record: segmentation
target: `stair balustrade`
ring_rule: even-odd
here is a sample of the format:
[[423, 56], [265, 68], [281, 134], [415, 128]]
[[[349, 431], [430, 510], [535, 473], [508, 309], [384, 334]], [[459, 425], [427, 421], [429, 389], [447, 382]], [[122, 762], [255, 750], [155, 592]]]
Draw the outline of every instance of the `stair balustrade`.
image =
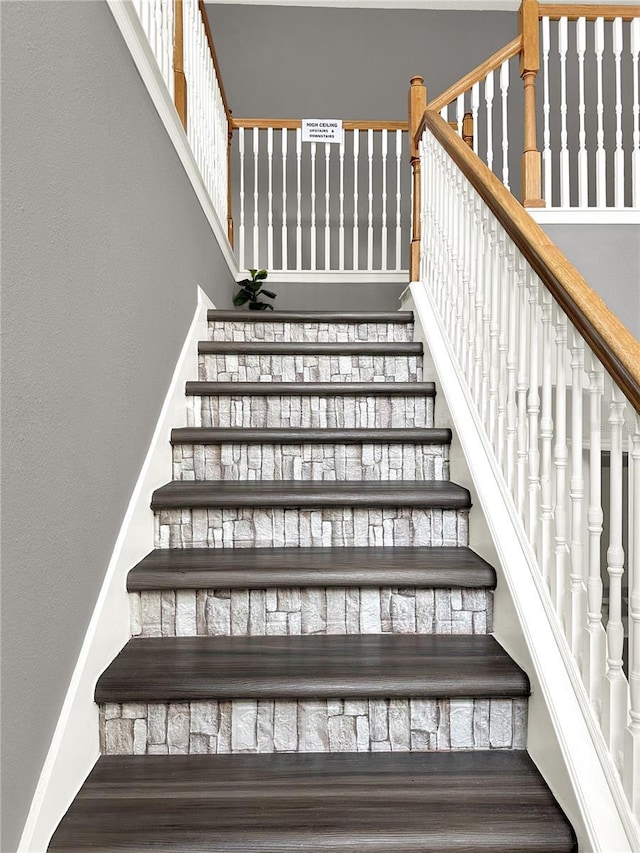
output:
[[[426, 109], [416, 136], [421, 166], [421, 233], [419, 279], [429, 292], [500, 469], [505, 493], [509, 494], [546, 589], [560, 631], [565, 636], [613, 761], [622, 778], [629, 803], [637, 816], [640, 808], [640, 475], [640, 345], [493, 174], [434, 110]], [[603, 589], [608, 587], [608, 607], [603, 605]]]

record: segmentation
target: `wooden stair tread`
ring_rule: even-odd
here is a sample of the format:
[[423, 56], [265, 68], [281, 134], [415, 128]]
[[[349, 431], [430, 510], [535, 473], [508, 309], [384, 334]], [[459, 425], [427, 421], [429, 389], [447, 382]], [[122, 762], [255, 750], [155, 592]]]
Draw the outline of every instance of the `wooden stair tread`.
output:
[[496, 571], [472, 550], [463, 547], [308, 547], [304, 548], [191, 548], [155, 549], [128, 573], [127, 586], [130, 591], [169, 589], [259, 589], [273, 587], [331, 586], [366, 587], [396, 586], [430, 588], [496, 588]]
[[172, 429], [171, 444], [352, 444], [421, 444], [425, 445], [440, 444], [450, 444], [452, 439], [451, 429], [442, 428], [407, 428], [373, 429], [355, 428], [347, 429], [325, 428], [222, 428], [189, 427]]
[[383, 312], [338, 311], [322, 310], [305, 311], [275, 310], [267, 312], [209, 309], [207, 313], [208, 321], [235, 321], [261, 323], [346, 323], [367, 324], [375, 323], [396, 324], [409, 324], [413, 322], [413, 313], [409, 311]]
[[130, 640], [98, 680], [95, 695], [96, 702], [152, 702], [226, 699], [380, 697], [448, 697], [501, 698], [527, 696], [530, 692], [528, 678], [492, 636], [484, 635], [464, 636], [400, 634], [358, 635], [329, 635], [139, 638]]
[[436, 397], [435, 382], [394, 382], [391, 378], [389, 381], [372, 383], [360, 382], [240, 382], [191, 381], [186, 382], [186, 396], [316, 396], [320, 397], [331, 396], [403, 396]]
[[184, 508], [244, 507], [261, 508], [286, 507], [340, 507], [351, 506], [359, 508], [406, 507], [449, 509], [466, 509], [470, 507], [470, 495], [466, 489], [448, 481], [248, 481], [172, 481], [153, 492], [151, 504], [153, 510]]
[[198, 353], [203, 354], [238, 354], [293, 355], [297, 356], [310, 355], [374, 355], [415, 356], [423, 354], [423, 344], [418, 342], [299, 342], [213, 341], [203, 340], [198, 343]]
[[528, 755], [523, 751], [470, 752], [151, 756], [113, 756], [100, 758], [53, 836], [49, 850], [70, 853], [82, 851], [153, 851], [157, 853], [283, 853], [287, 851], [332, 851], [336, 853], [434, 853], [489, 851], [496, 853], [575, 853], [577, 845], [573, 830]]

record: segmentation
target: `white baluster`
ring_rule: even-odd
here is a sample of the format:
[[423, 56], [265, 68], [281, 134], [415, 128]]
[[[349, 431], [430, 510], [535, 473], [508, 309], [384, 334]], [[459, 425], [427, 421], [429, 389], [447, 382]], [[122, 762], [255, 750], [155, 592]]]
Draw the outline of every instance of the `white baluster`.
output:
[[473, 147], [474, 153], [478, 154], [479, 142], [478, 123], [478, 119], [480, 104], [480, 82], [473, 84], [471, 91], [471, 107], [473, 122]]
[[639, 62], [640, 54], [640, 18], [636, 17], [631, 23], [630, 36], [630, 50], [632, 57], [633, 103], [633, 141], [632, 164], [632, 205], [640, 208], [640, 82]]
[[487, 127], [486, 128], [486, 135], [487, 141], [486, 156], [487, 166], [491, 171], [493, 168], [493, 109], [494, 87], [494, 73], [490, 71], [485, 79], [485, 96], [486, 118]]
[[597, 71], [597, 139], [596, 162], [596, 203], [598, 207], [605, 207], [607, 203], [606, 198], [606, 158], [604, 128], [603, 72], [604, 32], [604, 19], [600, 17], [595, 20], [595, 47]]
[[496, 449], [497, 435], [498, 409], [500, 375], [499, 370], [499, 340], [500, 306], [499, 302], [500, 288], [500, 275], [498, 227], [497, 221], [492, 216], [491, 231], [491, 297], [489, 333], [490, 339], [490, 385], [489, 408], [489, 435], [492, 446]]
[[559, 44], [561, 92], [560, 112], [561, 116], [561, 130], [560, 171], [561, 207], [570, 207], [570, 186], [568, 138], [567, 125], [567, 91], [566, 62], [568, 46], [568, 23], [566, 17], [561, 17], [559, 21], [558, 34]]
[[604, 682], [602, 717], [602, 728], [615, 764], [620, 770], [622, 765], [623, 734], [627, 721], [627, 684], [623, 671], [624, 628], [622, 622], [622, 578], [624, 571], [624, 553], [622, 544], [623, 434], [625, 399], [618, 387], [612, 384], [612, 393], [609, 420], [611, 441], [610, 462], [610, 490], [609, 545], [607, 551], [607, 569], [609, 577], [609, 614], [606, 632], [607, 642], [607, 666]]
[[282, 258], [281, 267], [285, 272], [288, 268], [288, 228], [287, 205], [287, 162], [288, 130], [284, 127], [281, 131], [282, 176], [282, 214], [281, 237], [281, 244]]
[[367, 240], [367, 271], [373, 270], [373, 155], [374, 139], [373, 132], [370, 128], [367, 132], [368, 152], [368, 217]]
[[508, 388], [508, 374], [507, 369], [508, 355], [509, 303], [515, 295], [510, 286], [508, 264], [508, 253], [507, 249], [509, 238], [501, 225], [499, 231], [499, 248], [500, 252], [499, 273], [499, 289], [498, 294], [500, 314], [499, 319], [499, 375], [498, 398], [497, 452], [498, 464], [505, 474], [505, 465]]
[[549, 76], [550, 30], [550, 19], [545, 15], [542, 19], [542, 47], [543, 69], [543, 115], [544, 119], [543, 132], [543, 148], [542, 157], [544, 184], [543, 196], [548, 207], [553, 206], [552, 191], [552, 156], [550, 142], [550, 99]]
[[586, 19], [582, 17], [576, 21], [576, 42], [578, 58], [579, 84], [579, 141], [578, 164], [578, 201], [579, 207], [584, 208], [588, 207], [588, 158], [586, 144], [585, 116], [586, 112], [585, 95], [585, 63], [586, 41]]
[[240, 269], [247, 269], [245, 254], [245, 129], [242, 127], [238, 129], [239, 163], [240, 176], [239, 183], [239, 205], [240, 209], [239, 216], [239, 261]]
[[613, 50], [615, 63], [616, 119], [616, 146], [614, 156], [614, 203], [616, 207], [624, 207], [625, 184], [624, 177], [624, 156], [622, 123], [623, 115], [621, 69], [621, 62], [623, 46], [623, 25], [622, 18], [618, 17], [613, 21]]
[[582, 535], [583, 514], [582, 509], [584, 493], [583, 466], [583, 416], [582, 396], [584, 361], [584, 344], [579, 334], [573, 328], [571, 356], [572, 379], [571, 390], [571, 462], [570, 485], [571, 516], [570, 569], [570, 588], [569, 621], [567, 627], [568, 638], [573, 654], [577, 658], [581, 649], [582, 636], [585, 625], [585, 601]]
[[596, 357], [592, 355], [589, 377], [590, 411], [589, 476], [589, 504], [588, 513], [589, 551], [589, 571], [587, 583], [587, 621], [583, 672], [585, 685], [591, 700], [599, 712], [599, 704], [606, 651], [605, 646], [605, 636], [602, 617], [603, 586], [601, 576], [601, 564], [600, 549], [603, 526], [602, 493], [602, 460], [601, 445], [603, 382], [603, 369]]
[[484, 207], [481, 197], [476, 193], [474, 208], [478, 248], [476, 258], [476, 289], [475, 318], [476, 336], [474, 348], [474, 360], [473, 383], [472, 387], [474, 399], [480, 410], [482, 402], [482, 369], [483, 347], [483, 314], [484, 292], [484, 269], [485, 233]]
[[629, 642], [630, 723], [625, 733], [624, 750], [624, 786], [627, 798], [635, 815], [640, 811], [640, 533], [637, 529], [637, 515], [640, 510], [640, 416], [635, 413], [635, 428], [631, 441], [629, 457]]
[[538, 303], [539, 281], [535, 274], [529, 267], [529, 327], [530, 331], [529, 340], [530, 348], [528, 356], [529, 391], [527, 401], [529, 446], [528, 451], [528, 506], [527, 521], [525, 525], [531, 543], [536, 549], [538, 530], [538, 515], [540, 495], [540, 481], [539, 476], [540, 462], [539, 441], [538, 443], [540, 402], [538, 378], [539, 372], [538, 341]]
[[509, 60], [505, 60], [502, 64], [500, 70], [500, 81], [502, 112], [502, 179], [507, 189], [510, 189], [509, 180], [509, 172], [508, 153], [509, 149], [508, 138], [508, 101], [509, 79]]
[[449, 105], [445, 105], [440, 111], [440, 116], [442, 117], [444, 121], [448, 122]]
[[492, 258], [492, 245], [491, 228], [493, 219], [485, 207], [484, 211], [485, 215], [484, 230], [484, 270], [483, 274], [484, 284], [483, 290], [482, 323], [483, 334], [482, 341], [482, 367], [481, 400], [480, 410], [482, 419], [488, 433], [489, 429], [490, 405], [490, 370], [491, 342], [490, 331], [491, 309], [491, 298], [493, 281], [491, 264]]
[[267, 146], [268, 168], [268, 210], [267, 233], [267, 261], [268, 269], [273, 269], [273, 128], [267, 128]]
[[515, 243], [508, 241], [508, 286], [510, 291], [508, 331], [507, 370], [507, 455], [506, 478], [508, 487], [515, 501], [516, 497], [516, 458], [518, 421], [517, 416], [517, 379], [518, 319], [519, 297], [518, 285], [516, 248]]
[[297, 205], [296, 210], [296, 270], [302, 270], [302, 228], [301, 205], [301, 165], [302, 143], [302, 133], [301, 128], [296, 128], [296, 201]]
[[344, 224], [345, 220], [344, 213], [344, 169], [345, 147], [345, 132], [343, 129], [339, 150], [339, 265], [338, 267], [341, 271], [345, 269], [345, 231]]
[[358, 204], [359, 200], [358, 189], [358, 171], [359, 149], [359, 130], [354, 128], [353, 135], [353, 164], [354, 198], [353, 231], [353, 271], [359, 270], [359, 217]]
[[543, 577], [551, 589], [550, 577], [552, 570], [552, 555], [553, 551], [552, 534], [553, 511], [552, 498], [552, 449], [553, 431], [552, 408], [552, 364], [553, 360], [551, 327], [553, 306], [551, 295], [547, 289], [542, 287], [542, 385], [540, 427], [541, 461], [540, 486], [540, 566]]
[[252, 264], [257, 267], [260, 263], [259, 256], [259, 193], [258, 172], [259, 150], [259, 128], [253, 128], [253, 147], [254, 169], [254, 195], [253, 230], [253, 257]]
[[310, 201], [311, 207], [310, 230], [310, 267], [311, 271], [315, 271], [317, 266], [317, 245], [316, 222], [316, 165], [317, 143], [313, 142], [310, 145], [311, 171], [311, 184]]
[[388, 131], [384, 128], [381, 132], [382, 177], [382, 212], [381, 235], [381, 269], [386, 271], [388, 267], [387, 262], [387, 179]]
[[456, 102], [456, 111], [457, 131], [459, 136], [462, 137], [463, 133], [463, 124], [465, 108], [465, 102], [464, 94], [462, 94], [457, 97]]
[[331, 144], [325, 142], [325, 232], [324, 236], [325, 252], [324, 269], [328, 271], [331, 267], [330, 255], [331, 245], [330, 216], [330, 156]]
[[[395, 245], [395, 268], [397, 272], [401, 269], [402, 224], [401, 209], [401, 175], [402, 153], [402, 131], [397, 129], [395, 133], [396, 145], [396, 220]], [[427, 184], [427, 192], [430, 190]]]
[[567, 531], [568, 527], [566, 483], [566, 473], [568, 457], [567, 442], [566, 375], [567, 318], [560, 307], [556, 305], [556, 377], [554, 467], [555, 473], [555, 507], [554, 511], [555, 525], [555, 578], [556, 582], [555, 595], [556, 612], [561, 622], [564, 616], [566, 593], [568, 545]]

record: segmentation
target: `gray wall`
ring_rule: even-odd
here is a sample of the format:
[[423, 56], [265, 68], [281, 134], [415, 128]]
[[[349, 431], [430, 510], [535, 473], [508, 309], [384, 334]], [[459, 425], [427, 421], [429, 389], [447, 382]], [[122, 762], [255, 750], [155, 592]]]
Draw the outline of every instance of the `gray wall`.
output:
[[2, 438], [2, 852], [15, 851], [41, 769], [114, 543], [195, 307], [196, 283], [204, 287], [219, 308], [230, 305], [231, 279], [206, 221], [105, 2], [2, 2], [2, 284]]
[[542, 225], [544, 229], [593, 288], [636, 337], [640, 340], [640, 225]]

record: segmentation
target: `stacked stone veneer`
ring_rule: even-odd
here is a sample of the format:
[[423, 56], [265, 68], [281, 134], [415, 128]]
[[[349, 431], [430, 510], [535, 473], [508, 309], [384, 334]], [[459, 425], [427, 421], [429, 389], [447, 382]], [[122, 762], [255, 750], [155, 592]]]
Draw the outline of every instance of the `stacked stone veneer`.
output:
[[492, 626], [492, 592], [484, 589], [453, 589], [304, 587], [260, 589], [152, 591], [131, 593], [131, 631], [133, 636], [244, 636], [330, 634], [369, 634], [392, 633], [415, 634], [485, 634]]
[[297, 323], [238, 321], [226, 321], [222, 322], [210, 321], [209, 326], [209, 340], [221, 341], [292, 342], [404, 342], [413, 340], [413, 324], [401, 323], [396, 324], [378, 323], [327, 323], [317, 322]]
[[370, 509], [365, 508], [265, 509], [241, 508], [161, 510], [155, 513], [156, 547], [163, 548], [187, 547], [278, 547], [333, 546], [455, 546], [468, 544], [468, 510], [451, 510], [408, 508]]
[[101, 709], [101, 750], [107, 754], [198, 754], [227, 753], [417, 751], [469, 749], [510, 749], [526, 747], [527, 699], [413, 699], [262, 700], [202, 701], [188, 703], [146, 704], [132, 703], [104, 705]]
[[384, 382], [388, 381], [407, 382], [422, 380], [421, 358], [416, 356], [374, 355], [336, 355], [228, 354], [207, 353], [199, 356], [199, 379], [204, 381], [237, 382], [265, 381], [270, 382]]
[[188, 425], [196, 427], [247, 428], [398, 428], [433, 427], [433, 397], [409, 396], [347, 396], [339, 395], [322, 397], [316, 396], [243, 396], [222, 395], [218, 396], [192, 396], [188, 398]]
[[429, 480], [445, 480], [449, 478], [448, 445], [380, 444], [238, 444], [196, 445], [180, 444], [173, 447], [173, 480], [291, 480], [308, 481], [331, 480], [348, 481]]

